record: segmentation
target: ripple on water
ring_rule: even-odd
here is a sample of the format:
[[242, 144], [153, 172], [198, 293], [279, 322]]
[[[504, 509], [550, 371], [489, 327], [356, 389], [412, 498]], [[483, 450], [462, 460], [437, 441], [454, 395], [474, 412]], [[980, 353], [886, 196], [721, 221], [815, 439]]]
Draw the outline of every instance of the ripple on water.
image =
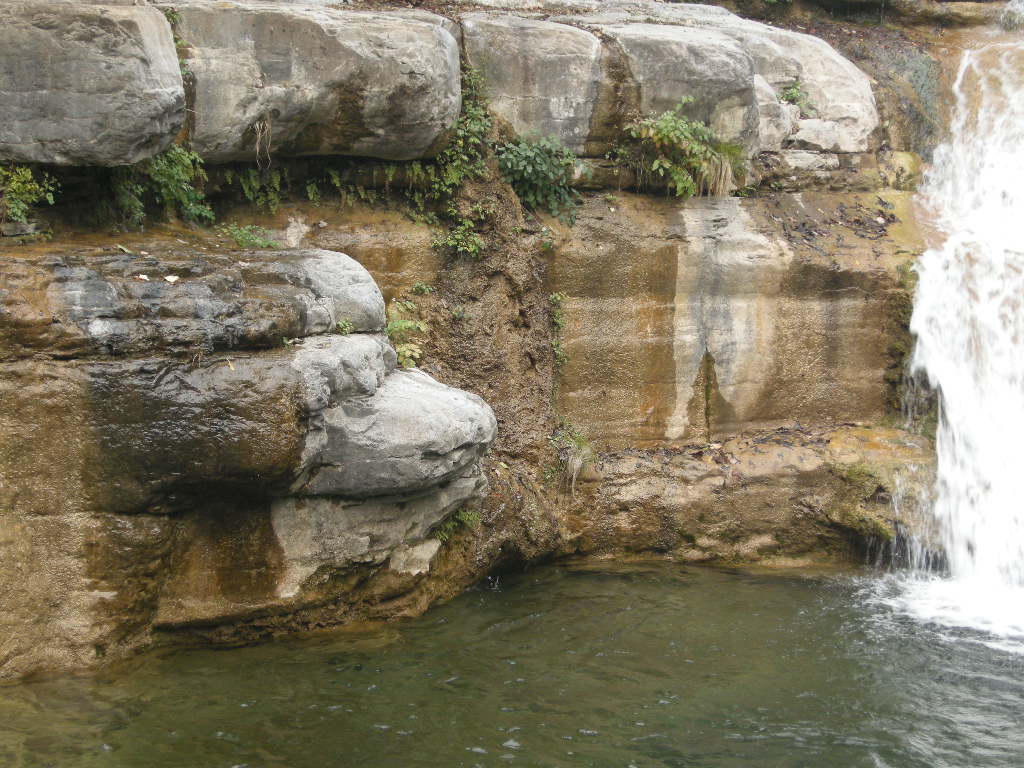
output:
[[471, 592], [423, 617], [382, 632], [342, 633], [228, 651], [198, 651], [149, 656], [120, 673], [16, 686], [0, 702], [0, 766], [58, 768], [224, 766], [311, 768], [342, 766], [600, 766], [735, 768], [763, 767], [886, 766], [893, 768], [991, 768], [1024, 765], [1019, 720], [1024, 708], [1022, 658], [921, 624], [888, 607], [894, 582], [805, 574], [755, 574], [685, 568], [662, 562], [648, 566], [544, 567], [505, 581], [503, 591]]

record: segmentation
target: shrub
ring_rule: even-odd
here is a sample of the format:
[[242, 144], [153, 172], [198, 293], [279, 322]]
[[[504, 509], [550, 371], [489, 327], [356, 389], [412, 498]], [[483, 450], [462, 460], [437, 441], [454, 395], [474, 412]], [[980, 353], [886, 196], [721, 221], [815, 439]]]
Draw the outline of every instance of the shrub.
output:
[[613, 158], [628, 164], [636, 174], [638, 186], [647, 186], [653, 175], [665, 180], [668, 189], [677, 196], [685, 198], [703, 194], [715, 196], [728, 193], [733, 184], [734, 174], [741, 170], [742, 152], [740, 147], [718, 141], [709, 127], [705, 123], [685, 117], [683, 110], [692, 98], [683, 98], [674, 109], [655, 116], [641, 117], [626, 125], [627, 146], [618, 148], [612, 152]]
[[193, 151], [174, 145], [166, 151], [139, 164], [139, 171], [150, 181], [149, 186], [158, 203], [163, 204], [168, 211], [176, 211], [187, 221], [213, 221], [214, 217], [213, 211], [204, 201], [204, 194], [195, 186], [207, 179], [202, 159]]
[[350, 335], [354, 330], [354, 324], [348, 320], [341, 320], [336, 323], [336, 329], [339, 335]]
[[22, 223], [27, 222], [30, 211], [33, 205], [45, 201], [52, 206], [59, 186], [56, 180], [47, 173], [42, 173], [37, 177], [30, 168], [11, 164], [6, 166], [0, 165], [0, 223], [10, 221]]
[[563, 420], [549, 440], [557, 455], [562, 474], [562, 489], [568, 491], [574, 498], [576, 482], [581, 471], [594, 460], [594, 452], [589, 442], [581, 430], [568, 422]]
[[387, 310], [388, 320], [386, 327], [386, 333], [395, 349], [399, 365], [404, 368], [413, 368], [422, 357], [423, 353], [421, 348], [415, 339], [429, 330], [428, 324], [417, 318], [407, 317], [418, 309], [416, 304], [411, 301], [393, 299]]
[[164, 152], [133, 166], [115, 169], [111, 178], [114, 205], [127, 224], [140, 227], [146, 219], [145, 199], [149, 196], [164, 208], [169, 215], [176, 214], [188, 221], [199, 222], [213, 222], [214, 212], [205, 202], [205, 197], [199, 186], [207, 179], [202, 160], [194, 151], [175, 145]]
[[560, 144], [554, 137], [538, 139], [534, 141], [523, 139], [500, 145], [495, 149], [500, 170], [504, 178], [510, 183], [524, 205], [535, 211], [542, 210], [570, 225], [574, 223], [576, 206], [579, 194], [570, 187], [576, 158], [573, 152]]
[[806, 118], [817, 116], [817, 111], [810, 102], [809, 97], [804, 88], [801, 82], [798, 80], [792, 84], [783, 89], [779, 95], [781, 101], [798, 106], [800, 110], [801, 117]]
[[238, 247], [248, 249], [272, 249], [277, 247], [278, 243], [269, 237], [270, 233], [262, 227], [254, 225], [240, 225], [232, 223], [217, 228], [220, 233], [233, 239]]
[[432, 537], [443, 543], [447, 542], [451, 537], [461, 529], [472, 529], [479, 525], [481, 517], [478, 511], [461, 508], [449, 518], [438, 525], [433, 531]]

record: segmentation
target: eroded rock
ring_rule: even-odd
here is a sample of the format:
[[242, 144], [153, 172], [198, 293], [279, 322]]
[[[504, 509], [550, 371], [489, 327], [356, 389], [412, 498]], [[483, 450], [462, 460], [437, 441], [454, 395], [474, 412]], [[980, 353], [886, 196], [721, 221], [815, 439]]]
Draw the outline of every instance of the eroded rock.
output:
[[[432, 528], [487, 487], [477, 463], [496, 435], [495, 415], [479, 397], [443, 385], [420, 371], [396, 371], [396, 353], [383, 333], [383, 298], [365, 268], [343, 254], [322, 249], [209, 255], [181, 249], [156, 255], [82, 251], [66, 258], [25, 257], [0, 279], [0, 436], [0, 676], [87, 664], [124, 655], [147, 643], [154, 628], [243, 620], [343, 598], [346, 574], [355, 568], [380, 565], [397, 552], [395, 579], [421, 579], [437, 549], [428, 539]], [[346, 317], [357, 332], [330, 333]], [[283, 329], [297, 330], [297, 336], [267, 344]], [[49, 605], [27, 620], [26, 605]]]
[[461, 97], [458, 45], [442, 20], [428, 21], [417, 15], [347, 11], [336, 8], [284, 3], [246, 2], [209, 3], [193, 1], [172, 3], [180, 17], [176, 31], [188, 45], [187, 63], [196, 80], [194, 148], [208, 163], [263, 160], [272, 156], [351, 155], [406, 161], [429, 155], [441, 148], [460, 111]]
[[141, 161], [167, 148], [185, 121], [185, 95], [170, 25], [158, 9], [134, 2], [81, 3], [70, 0], [9, 0], [0, 9], [0, 103], [4, 106], [0, 125], [0, 160], [26, 163], [109, 166], [126, 165]]

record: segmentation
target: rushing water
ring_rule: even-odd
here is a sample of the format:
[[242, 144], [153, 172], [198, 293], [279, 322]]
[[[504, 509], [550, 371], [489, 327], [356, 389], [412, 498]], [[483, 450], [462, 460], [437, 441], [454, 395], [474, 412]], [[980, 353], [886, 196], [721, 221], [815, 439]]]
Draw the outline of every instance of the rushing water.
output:
[[[995, 34], [962, 55], [953, 89], [955, 100], [950, 137], [937, 151], [923, 193], [947, 239], [943, 245], [926, 253], [919, 262], [920, 278], [911, 328], [918, 338], [913, 363], [940, 393], [940, 420], [937, 437], [938, 478], [933, 507], [949, 566], [948, 579], [923, 574], [909, 580], [906, 592], [894, 598], [900, 607], [924, 620], [989, 630], [1003, 645], [1024, 650], [1024, 472], [1019, 441], [1024, 432], [1024, 35], [1014, 31]], [[1018, 2], [1005, 13], [1006, 27], [1013, 28], [1024, 2]]]
[[996, 768], [1024, 765], [1024, 659], [878, 609], [865, 599], [869, 583], [841, 575], [753, 574], [688, 568], [666, 562], [598, 567], [548, 566], [503, 581], [500, 590], [476, 590], [402, 625], [223, 651], [207, 650], [148, 656], [115, 673], [24, 684], [0, 690], [0, 764], [8, 768], [232, 768], [345, 768], [392, 768], [476, 766], [694, 768]]

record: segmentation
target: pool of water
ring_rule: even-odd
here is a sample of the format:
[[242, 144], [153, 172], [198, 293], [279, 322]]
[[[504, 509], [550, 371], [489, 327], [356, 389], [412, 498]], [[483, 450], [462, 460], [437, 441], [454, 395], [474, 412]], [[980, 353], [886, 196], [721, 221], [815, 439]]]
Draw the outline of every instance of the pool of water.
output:
[[961, 630], [933, 628], [886, 608], [884, 578], [830, 574], [737, 572], [690, 568], [665, 562], [622, 565], [548, 566], [502, 579], [498, 589], [476, 589], [420, 618], [400, 624], [230, 650], [152, 654], [114, 672], [0, 688], [0, 764], [8, 768], [131, 766], [154, 768], [490, 766], [753, 767], [1004, 767], [1024, 765], [1024, 656], [1001, 649]]

